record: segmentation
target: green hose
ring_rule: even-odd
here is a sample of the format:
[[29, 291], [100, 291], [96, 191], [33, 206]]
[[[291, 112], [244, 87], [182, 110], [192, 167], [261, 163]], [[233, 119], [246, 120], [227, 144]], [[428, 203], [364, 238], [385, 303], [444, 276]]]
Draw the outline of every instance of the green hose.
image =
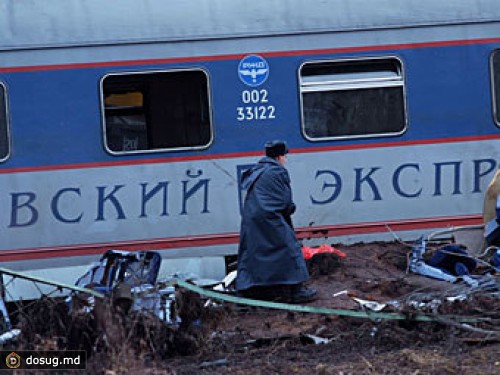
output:
[[246, 305], [290, 311], [308, 313], [325, 314], [370, 319], [401, 320], [409, 320], [427, 322], [453, 321], [457, 323], [474, 323], [490, 321], [490, 318], [479, 318], [458, 316], [444, 315], [437, 316], [422, 314], [414, 314], [408, 315], [397, 313], [387, 313], [364, 311], [357, 311], [310, 306], [298, 305], [283, 303], [271, 302], [233, 296], [205, 289], [187, 282], [184, 280], [179, 279], [174, 282], [179, 286], [205, 296], [219, 300]]

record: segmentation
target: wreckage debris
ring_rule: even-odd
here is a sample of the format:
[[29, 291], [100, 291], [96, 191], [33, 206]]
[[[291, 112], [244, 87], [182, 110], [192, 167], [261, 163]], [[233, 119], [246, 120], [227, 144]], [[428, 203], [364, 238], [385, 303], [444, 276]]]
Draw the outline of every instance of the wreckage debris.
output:
[[340, 267], [342, 259], [346, 257], [345, 253], [332, 246], [325, 244], [323, 244], [317, 247], [302, 246], [302, 251], [310, 276], [327, 275], [332, 273]]
[[[26, 305], [19, 304], [17, 310], [9, 309], [13, 327], [21, 332], [16, 340], [3, 344], [4, 348], [18, 349], [22, 348], [63, 350], [68, 349], [84, 349], [104, 368], [114, 368], [117, 364], [112, 360], [124, 355], [153, 363], [178, 356], [190, 355], [202, 352], [218, 338], [227, 337], [215, 330], [229, 314], [255, 314], [257, 310], [239, 310], [231, 307], [246, 302], [235, 299], [232, 289], [234, 273], [215, 285], [196, 286], [196, 279], [172, 277], [159, 282], [151, 264], [155, 257], [150, 255], [113, 252], [104, 257], [79, 280], [79, 286], [95, 288], [103, 293], [103, 298], [89, 295], [81, 291], [73, 292], [68, 300], [45, 297]], [[355, 303], [353, 310], [327, 309], [322, 308], [326, 295], [314, 306], [307, 306], [309, 312], [328, 317], [328, 321], [337, 323], [343, 320], [357, 327], [371, 326], [366, 336], [381, 344], [392, 338], [386, 330], [412, 330], [424, 324], [431, 331], [437, 327], [450, 326], [470, 333], [465, 338], [470, 342], [480, 342], [481, 337], [491, 341], [500, 337], [497, 313], [500, 308], [500, 279], [493, 274], [474, 275], [477, 284], [451, 283], [440, 291], [409, 292], [412, 285], [407, 282], [404, 274], [390, 278], [370, 279], [371, 283], [350, 278], [352, 290], [327, 294], [330, 300], [349, 298]], [[330, 252], [329, 259], [334, 259], [333, 266], [316, 275], [325, 281], [350, 277], [345, 268], [349, 259]], [[294, 335], [289, 339], [306, 345], [310, 343], [336, 345], [338, 340], [315, 331]], [[404, 269], [398, 257], [389, 256], [387, 251], [377, 255], [377, 260], [391, 262], [397, 258], [397, 267]], [[227, 366], [229, 362], [205, 361], [201, 368]], [[411, 321], [414, 316], [424, 316], [430, 319], [424, 321]], [[292, 315], [301, 313], [303, 306], [297, 306], [297, 310], [287, 312]], [[376, 292], [390, 298], [377, 299]], [[340, 317], [339, 312], [352, 313]], [[254, 338], [260, 343], [264, 339]], [[269, 308], [263, 305], [260, 309]]]
[[[422, 236], [412, 247], [409, 265], [409, 270], [414, 273], [425, 276], [454, 283], [462, 281], [473, 287], [478, 286], [482, 281], [485, 275], [494, 275], [498, 273], [496, 266], [496, 254], [500, 252], [500, 248], [488, 247], [495, 251], [488, 262], [469, 254], [465, 245], [452, 243], [441, 246], [428, 255], [428, 242]], [[478, 266], [481, 265], [483, 269]]]

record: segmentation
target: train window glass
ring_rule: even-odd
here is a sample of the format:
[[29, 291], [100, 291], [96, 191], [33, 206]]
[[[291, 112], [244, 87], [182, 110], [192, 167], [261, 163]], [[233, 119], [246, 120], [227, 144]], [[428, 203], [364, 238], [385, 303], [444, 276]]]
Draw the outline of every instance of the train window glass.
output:
[[301, 67], [299, 75], [300, 83], [302, 119], [303, 132], [306, 138], [312, 140], [353, 137], [380, 136], [401, 134], [405, 130], [406, 120], [404, 97], [404, 84], [400, 60], [392, 59], [381, 59], [317, 62], [306, 63]]
[[4, 86], [0, 81], [0, 160], [3, 160], [7, 158], [9, 154], [9, 146], [8, 125], [8, 121], [6, 99], [6, 91]]
[[493, 53], [492, 58], [492, 67], [493, 87], [494, 109], [494, 113], [495, 119], [498, 125], [500, 125], [500, 50], [498, 50]]
[[105, 125], [105, 140], [107, 149], [114, 153], [123, 153], [204, 148], [208, 146], [212, 138], [212, 129], [209, 112], [208, 78], [204, 71], [198, 70], [181, 70], [177, 71], [137, 73], [108, 75], [102, 81], [103, 118]]

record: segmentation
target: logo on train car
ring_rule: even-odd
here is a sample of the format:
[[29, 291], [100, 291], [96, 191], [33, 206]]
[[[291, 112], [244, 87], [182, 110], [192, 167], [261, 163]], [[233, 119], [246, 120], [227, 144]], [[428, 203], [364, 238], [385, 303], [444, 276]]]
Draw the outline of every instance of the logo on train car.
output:
[[240, 61], [238, 69], [238, 73], [241, 81], [245, 84], [249, 86], [255, 87], [260, 85], [264, 83], [267, 79], [269, 74], [269, 66], [266, 60], [260, 56], [256, 55], [250, 55], [245, 57]]

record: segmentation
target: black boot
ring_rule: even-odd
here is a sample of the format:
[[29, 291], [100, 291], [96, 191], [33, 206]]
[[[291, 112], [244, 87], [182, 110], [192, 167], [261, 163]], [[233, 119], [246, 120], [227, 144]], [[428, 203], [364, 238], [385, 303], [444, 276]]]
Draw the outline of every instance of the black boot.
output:
[[250, 288], [246, 290], [239, 291], [238, 295], [245, 298], [255, 299], [274, 302], [287, 302], [289, 293], [287, 293], [288, 289], [280, 285], [275, 285], [271, 286], [259, 286]]
[[316, 298], [317, 290], [313, 288], [308, 288], [302, 285], [303, 284], [297, 284], [299, 285], [295, 285], [291, 286], [290, 303], [305, 303], [313, 301]]

